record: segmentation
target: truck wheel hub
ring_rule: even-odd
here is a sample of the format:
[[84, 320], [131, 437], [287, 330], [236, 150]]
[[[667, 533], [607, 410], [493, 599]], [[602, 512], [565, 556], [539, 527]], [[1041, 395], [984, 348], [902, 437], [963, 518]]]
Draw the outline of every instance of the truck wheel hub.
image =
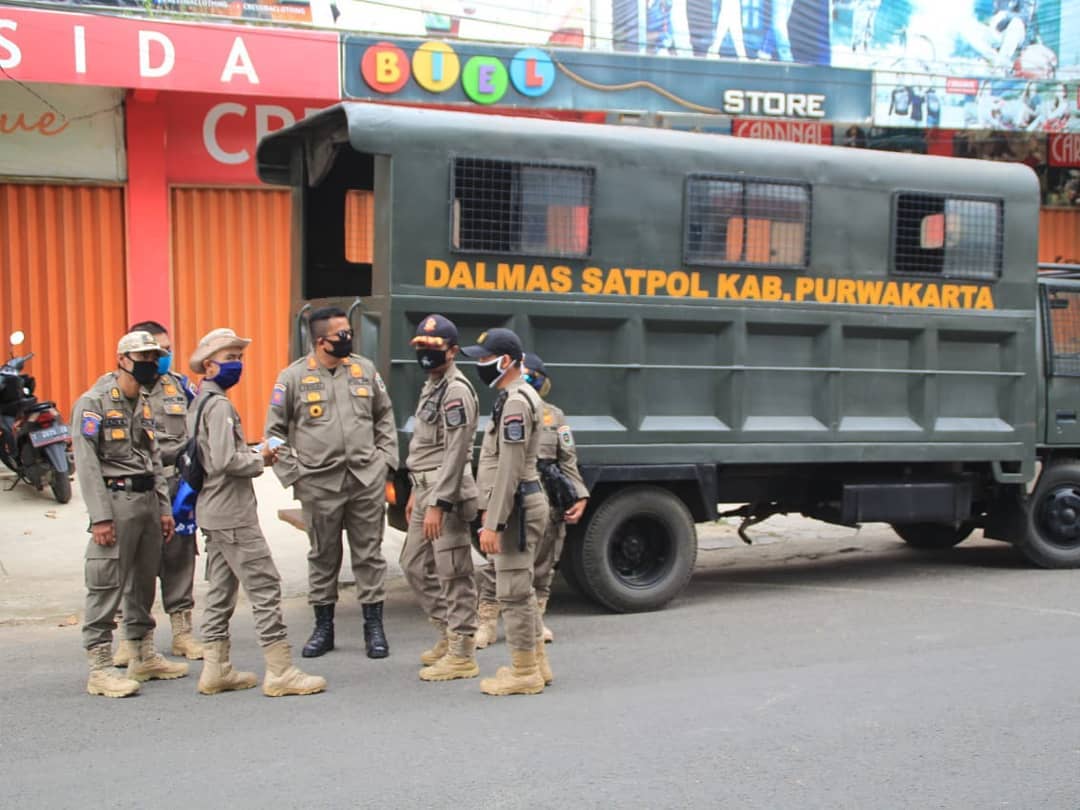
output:
[[1041, 519], [1044, 526], [1052, 538], [1060, 543], [1071, 545], [1076, 543], [1080, 535], [1080, 493], [1075, 486], [1064, 486], [1049, 493], [1043, 503]]

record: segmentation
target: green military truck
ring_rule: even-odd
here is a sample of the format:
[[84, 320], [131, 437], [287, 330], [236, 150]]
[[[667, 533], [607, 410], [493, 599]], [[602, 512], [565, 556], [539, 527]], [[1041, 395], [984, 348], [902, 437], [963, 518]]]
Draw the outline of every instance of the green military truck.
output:
[[[1037, 566], [1070, 567], [1080, 564], [1080, 284], [1064, 274], [1037, 277], [1038, 188], [1034, 173], [1020, 165], [356, 103], [337, 106], [262, 140], [257, 153], [261, 179], [293, 187], [293, 312], [327, 301], [349, 302], [362, 349], [388, 379], [405, 450], [422, 373], [408, 344], [421, 317], [434, 310], [453, 318], [467, 339], [492, 326], [510, 326], [546, 363], [555, 384], [552, 399], [567, 412], [592, 500], [560, 564], [570, 582], [613, 611], [655, 610], [679, 594], [697, 559], [695, 523], [717, 519], [720, 504], [734, 504], [747, 525], [778, 513], [796, 513], [843, 525], [886, 521], [915, 548], [949, 548], [980, 527], [986, 536], [1013, 543]], [[390, 519], [400, 529], [407, 480], [400, 477]], [[355, 205], [371, 205], [370, 229], [350, 226]], [[368, 255], [354, 246], [371, 239]]]

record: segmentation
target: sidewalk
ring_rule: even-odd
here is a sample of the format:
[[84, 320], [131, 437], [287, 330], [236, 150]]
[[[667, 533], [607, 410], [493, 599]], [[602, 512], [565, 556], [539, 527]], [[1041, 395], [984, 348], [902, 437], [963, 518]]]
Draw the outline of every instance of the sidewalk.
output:
[[[48, 489], [39, 493], [23, 483], [6, 492], [14, 479], [9, 475], [0, 476], [0, 625], [29, 622], [81, 623], [85, 595], [83, 557], [88, 537], [86, 511], [76, 484], [73, 500], [65, 505], [57, 504]], [[282, 578], [285, 598], [305, 595], [307, 591], [307, 564], [308, 540], [303, 532], [278, 518], [278, 509], [299, 508], [299, 503], [292, 499], [291, 490], [284, 490], [274, 475], [267, 473], [254, 481], [261, 525]], [[384, 537], [383, 552], [388, 564], [388, 579], [402, 577], [398, 559], [404, 538], [403, 533], [387, 527]], [[196, 570], [195, 595], [197, 609], [204, 602], [205, 586], [201, 555]], [[352, 583], [347, 550], [340, 580], [344, 583]], [[160, 598], [154, 608], [161, 611]]]

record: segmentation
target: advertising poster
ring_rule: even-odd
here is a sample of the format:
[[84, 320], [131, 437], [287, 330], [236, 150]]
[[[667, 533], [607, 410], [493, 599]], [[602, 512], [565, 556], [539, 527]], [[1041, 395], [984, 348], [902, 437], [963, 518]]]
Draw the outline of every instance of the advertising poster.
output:
[[1079, 82], [946, 77], [933, 74], [876, 72], [874, 76], [874, 123], [883, 126], [929, 128], [997, 130], [1032, 132], [1059, 132], [1080, 131], [1080, 86]]
[[819, 65], [829, 65], [829, 0], [612, 0], [612, 22], [615, 50], [668, 56], [770, 61]]
[[1080, 13], [1080, 4], [1064, 0], [884, 0], [833, 0], [830, 34], [832, 66], [951, 76], [1043, 80], [1080, 77], [1080, 51], [1076, 48]]

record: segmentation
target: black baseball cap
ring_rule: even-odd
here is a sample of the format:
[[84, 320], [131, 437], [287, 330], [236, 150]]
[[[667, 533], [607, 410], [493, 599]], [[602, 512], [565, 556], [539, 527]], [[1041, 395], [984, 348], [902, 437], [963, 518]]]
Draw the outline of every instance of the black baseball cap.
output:
[[482, 357], [508, 355], [514, 360], [520, 360], [524, 352], [522, 343], [518, 336], [512, 330], [504, 328], [494, 328], [482, 333], [479, 337], [475, 345], [463, 347], [461, 351], [465, 356], [475, 360]]
[[425, 346], [438, 349], [458, 344], [458, 332], [454, 323], [444, 316], [437, 314], [431, 314], [422, 319], [418, 325], [415, 337], [411, 340], [411, 345], [419, 347]]
[[525, 352], [523, 364], [528, 371], [537, 375], [548, 376], [546, 370], [543, 360], [537, 354], [530, 352]]

